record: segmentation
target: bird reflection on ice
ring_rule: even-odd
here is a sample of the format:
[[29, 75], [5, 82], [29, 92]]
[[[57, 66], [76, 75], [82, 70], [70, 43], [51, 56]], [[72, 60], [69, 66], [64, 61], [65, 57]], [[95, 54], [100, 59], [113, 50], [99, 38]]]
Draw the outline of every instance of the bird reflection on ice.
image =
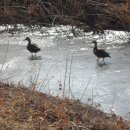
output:
[[101, 60], [102, 61], [97, 61], [97, 65], [101, 67], [103, 67], [103, 66], [111, 64], [110, 62]]
[[37, 56], [33, 55], [27, 59], [31, 60], [29, 61], [38, 60], [42, 60], [42, 57], [41, 56]]

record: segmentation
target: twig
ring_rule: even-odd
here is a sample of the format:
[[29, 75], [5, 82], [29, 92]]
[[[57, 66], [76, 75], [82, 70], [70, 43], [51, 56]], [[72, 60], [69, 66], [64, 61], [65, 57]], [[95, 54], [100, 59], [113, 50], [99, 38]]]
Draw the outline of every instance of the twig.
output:
[[68, 69], [68, 55], [67, 53], [66, 64], [65, 71], [64, 80], [64, 84], [63, 88], [64, 86], [63, 93], [63, 98], [65, 96], [65, 92], [66, 84], [67, 73]]
[[71, 74], [72, 68], [73, 56], [73, 52], [72, 54], [70, 66], [69, 73], [69, 91], [71, 94], [72, 96], [71, 85]]
[[89, 84], [92, 79], [92, 76], [91, 76], [88, 82], [82, 95], [80, 99], [80, 101], [81, 101], [85, 93], [87, 88], [88, 88]]
[[71, 123], [75, 126], [73, 127], [76, 127], [77, 130], [79, 130], [78, 126], [73, 122]]
[[[53, 67], [53, 64], [50, 69], [48, 71], [45, 77], [45, 78], [39, 87], [39, 90], [40, 92], [42, 87], [45, 83], [46, 79], [48, 76], [50, 72]], [[47, 85], [46, 83], [45, 87]]]
[[4, 59], [0, 70], [0, 73], [2, 73], [2, 70], [4, 66], [7, 56], [9, 47], [9, 40], [7, 46], [7, 47]]

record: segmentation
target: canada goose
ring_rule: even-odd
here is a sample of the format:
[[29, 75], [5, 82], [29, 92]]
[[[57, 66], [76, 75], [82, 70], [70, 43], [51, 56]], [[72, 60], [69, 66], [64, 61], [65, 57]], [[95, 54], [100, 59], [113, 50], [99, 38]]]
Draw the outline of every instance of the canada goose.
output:
[[31, 52], [31, 55], [32, 57], [34, 52], [36, 57], [36, 53], [40, 51], [41, 49], [35, 44], [31, 44], [31, 39], [28, 37], [27, 36], [24, 40], [24, 41], [27, 40], [28, 42], [27, 46], [27, 50]]
[[94, 41], [93, 42], [95, 45], [93, 49], [93, 53], [98, 57], [97, 61], [100, 59], [98, 58], [103, 58], [103, 62], [104, 60], [104, 58], [108, 57], [112, 58], [111, 57], [108, 52], [107, 52], [103, 49], [98, 49], [97, 47], [97, 43], [98, 42]]

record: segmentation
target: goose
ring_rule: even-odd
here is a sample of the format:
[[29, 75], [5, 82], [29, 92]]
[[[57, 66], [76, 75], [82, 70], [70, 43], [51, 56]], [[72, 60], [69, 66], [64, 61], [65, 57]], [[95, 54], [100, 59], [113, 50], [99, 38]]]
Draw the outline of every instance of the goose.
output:
[[24, 41], [28, 41], [27, 48], [27, 50], [31, 52], [31, 55], [32, 57], [34, 52], [36, 57], [36, 53], [40, 51], [41, 50], [36, 44], [32, 44], [31, 41], [32, 40], [28, 37], [27, 36], [24, 40]]
[[103, 49], [98, 49], [97, 46], [97, 42], [95, 41], [93, 41], [94, 45], [95, 45], [93, 49], [93, 53], [98, 57], [97, 61], [101, 58], [103, 58], [103, 62], [106, 57], [112, 58], [111, 57], [108, 52], [107, 52]]

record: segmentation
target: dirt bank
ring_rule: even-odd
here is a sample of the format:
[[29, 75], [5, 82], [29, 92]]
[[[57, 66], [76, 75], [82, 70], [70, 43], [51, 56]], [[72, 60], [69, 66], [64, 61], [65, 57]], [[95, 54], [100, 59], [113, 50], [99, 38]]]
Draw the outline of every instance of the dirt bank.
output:
[[33, 86], [29, 88], [25, 88], [25, 87], [21, 85], [17, 85], [0, 83], [0, 130], [58, 130], [70, 129], [85, 130], [130, 130], [130, 128], [126, 122], [120, 117], [115, 116], [117, 115], [109, 115], [86, 104], [83, 104], [78, 101], [71, 100], [65, 99], [60, 99], [57, 97], [53, 97], [40, 92], [37, 92], [34, 90], [35, 86]]

